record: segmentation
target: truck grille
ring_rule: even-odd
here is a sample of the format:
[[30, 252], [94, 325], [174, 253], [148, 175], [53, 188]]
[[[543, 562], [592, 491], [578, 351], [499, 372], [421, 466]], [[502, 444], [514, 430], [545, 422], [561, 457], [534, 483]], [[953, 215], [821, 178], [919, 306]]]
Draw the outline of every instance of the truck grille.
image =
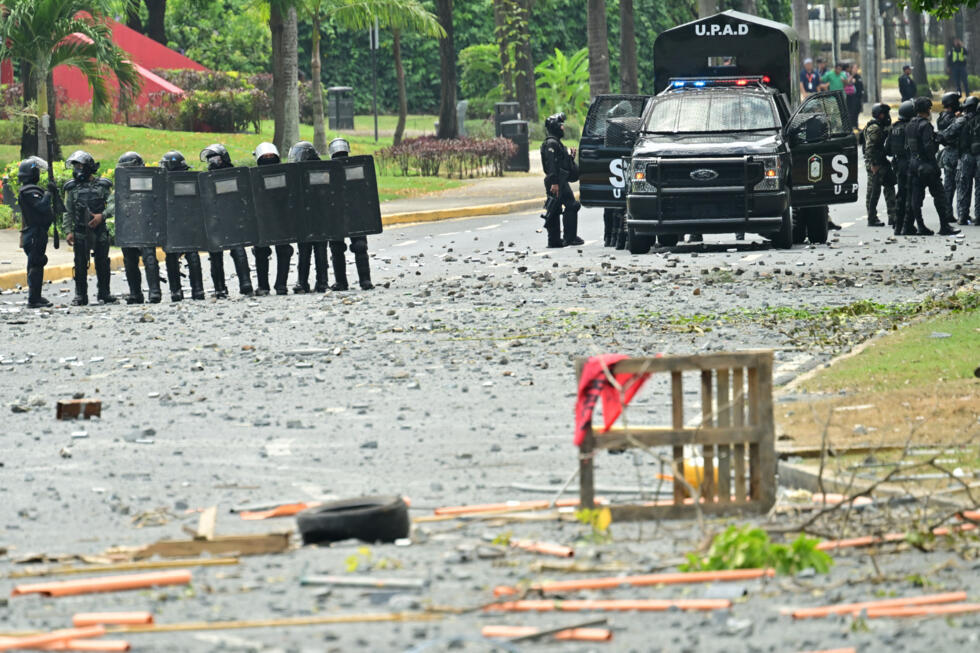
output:
[[661, 197], [662, 215], [665, 220], [718, 219], [724, 218], [745, 217], [745, 193], [740, 194], [727, 194], [715, 197], [700, 195], [672, 195], [666, 194]]
[[[746, 165], [742, 158], [730, 161], [694, 161], [672, 162], [668, 160], [661, 160], [659, 167], [659, 181], [662, 187], [669, 188], [708, 188], [718, 186], [744, 186], [746, 182]], [[693, 178], [692, 174], [701, 171], [709, 171], [704, 179], [698, 179], [696, 174]], [[717, 176], [712, 178], [710, 172], [714, 172]]]

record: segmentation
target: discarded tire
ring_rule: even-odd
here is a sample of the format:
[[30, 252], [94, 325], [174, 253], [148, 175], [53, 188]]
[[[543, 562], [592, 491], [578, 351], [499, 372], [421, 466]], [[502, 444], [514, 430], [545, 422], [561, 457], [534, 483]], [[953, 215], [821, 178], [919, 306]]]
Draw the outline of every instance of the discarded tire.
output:
[[328, 503], [298, 513], [297, 522], [304, 544], [313, 544], [338, 541], [355, 538], [368, 543], [389, 542], [410, 536], [410, 524], [407, 505], [401, 497], [393, 496], [369, 496]]

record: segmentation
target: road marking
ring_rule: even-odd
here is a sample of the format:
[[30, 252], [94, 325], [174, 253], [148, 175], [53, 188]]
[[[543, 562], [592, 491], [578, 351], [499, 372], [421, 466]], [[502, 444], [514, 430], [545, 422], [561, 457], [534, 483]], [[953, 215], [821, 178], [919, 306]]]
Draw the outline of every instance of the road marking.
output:
[[457, 235], [461, 232], [455, 231], [453, 232], [448, 232], [441, 234], [438, 235], [440, 236], [450, 236]]
[[268, 457], [277, 457], [288, 456], [292, 454], [291, 449], [291, 443], [295, 440], [289, 439], [278, 438], [270, 441], [265, 444], [265, 451]]
[[497, 228], [501, 226], [501, 225], [502, 224], [498, 223], [496, 224], [488, 225], [476, 228], [476, 230], [488, 230]]
[[417, 240], [408, 240], [400, 243], [394, 244], [391, 246], [395, 247], [399, 247], [406, 246], [414, 244], [418, 242]]
[[584, 245], [581, 246], [588, 246], [593, 244], [599, 242], [597, 238], [596, 240], [589, 240], [585, 241]]
[[856, 223], [854, 222], [843, 222], [841, 223], [840, 224], [841, 228], [848, 228], [854, 225]]
[[763, 253], [756, 253], [747, 255], [740, 260], [743, 262], [751, 262], [763, 257]]

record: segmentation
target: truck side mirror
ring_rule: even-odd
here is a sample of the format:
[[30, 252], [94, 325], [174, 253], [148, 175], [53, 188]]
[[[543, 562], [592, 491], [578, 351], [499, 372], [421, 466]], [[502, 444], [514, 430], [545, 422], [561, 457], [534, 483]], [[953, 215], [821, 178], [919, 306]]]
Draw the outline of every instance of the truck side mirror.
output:
[[790, 130], [789, 135], [792, 141], [797, 144], [815, 144], [823, 142], [827, 140], [829, 136], [829, 122], [824, 114], [812, 114], [804, 122], [794, 124]]

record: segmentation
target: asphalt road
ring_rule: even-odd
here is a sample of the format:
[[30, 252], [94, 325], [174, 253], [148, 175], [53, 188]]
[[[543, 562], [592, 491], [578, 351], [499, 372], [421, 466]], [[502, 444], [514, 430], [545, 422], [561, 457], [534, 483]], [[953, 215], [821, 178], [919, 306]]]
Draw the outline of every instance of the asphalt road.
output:
[[[269, 500], [308, 500], [379, 493], [408, 495], [415, 515], [443, 505], [531, 498], [507, 487], [516, 481], [558, 487], [578, 464], [571, 441], [575, 357], [601, 352], [648, 353], [774, 348], [780, 383], [874, 334], [874, 327], [856, 325], [844, 340], [813, 342], [782, 323], [748, 319], [701, 330], [690, 318], [728, 312], [839, 306], [857, 301], [906, 302], [951, 291], [979, 272], [980, 227], [967, 227], [963, 238], [892, 238], [886, 228], [867, 228], [862, 207], [835, 207], [831, 217], [844, 227], [828, 245], [779, 251], [758, 238], [706, 237], [706, 244], [636, 256], [601, 247], [601, 211], [581, 213], [583, 247], [547, 251], [536, 214], [499, 216], [398, 227], [370, 240], [376, 291], [261, 297], [171, 304], [26, 311], [22, 293], [1, 295], [0, 392], [9, 406], [0, 433], [1, 571], [27, 552], [95, 554], [115, 545], [138, 545], [182, 535], [181, 525], [195, 526], [198, 508], [220, 505], [219, 534], [292, 528], [292, 522], [241, 522], [225, 508]], [[510, 566], [472, 559], [486, 527], [438, 524], [416, 530], [412, 547], [372, 547], [372, 559], [359, 559], [355, 543], [244, 560], [238, 567], [194, 570], [194, 588], [61, 599], [13, 598], [0, 608], [3, 629], [63, 628], [74, 611], [149, 608], [164, 622], [409, 609], [419, 604], [478, 605], [490, 599], [489, 587], [529, 576], [530, 555], [517, 555]], [[795, 625], [776, 610], [783, 605], [866, 598], [873, 592], [914, 593], [902, 580], [866, 587], [848, 583], [871, 568], [863, 555], [842, 558], [833, 574], [812, 587], [747, 584], [749, 600], [724, 614], [616, 615], [618, 650], [797, 650], [850, 644], [864, 651], [976, 648], [977, 618], [903, 625], [876, 622], [855, 631], [846, 620]], [[447, 635], [472, 635], [485, 623], [562, 623], [560, 616], [493, 619], [478, 614], [451, 618], [441, 624], [346, 626], [132, 637], [137, 650], [169, 651], [252, 650], [404, 650]], [[634, 569], [648, 569], [695, 546], [701, 534], [686, 522], [645, 533], [624, 525], [596, 560], [621, 560]], [[319, 598], [297, 578], [315, 572], [341, 573], [353, 557], [360, 572], [427, 578], [431, 587], [418, 596], [344, 590]], [[649, 483], [659, 466], [631, 455], [601, 461], [600, 483]], [[102, 398], [102, 420], [56, 422], [55, 402], [75, 395]], [[665, 384], [658, 381], [631, 408], [630, 418], [666, 423]], [[520, 535], [570, 543], [583, 533], [579, 525], [532, 524], [512, 528]], [[932, 568], [953, 554], [891, 556], [880, 564], [896, 573]], [[964, 562], [952, 573], [936, 573], [939, 586], [975, 592], [980, 569]], [[623, 597], [681, 596], [685, 589], [624, 592]], [[56, 283], [45, 290], [50, 299], [70, 300], [69, 283]], [[113, 291], [124, 294], [122, 273], [113, 276]]]

